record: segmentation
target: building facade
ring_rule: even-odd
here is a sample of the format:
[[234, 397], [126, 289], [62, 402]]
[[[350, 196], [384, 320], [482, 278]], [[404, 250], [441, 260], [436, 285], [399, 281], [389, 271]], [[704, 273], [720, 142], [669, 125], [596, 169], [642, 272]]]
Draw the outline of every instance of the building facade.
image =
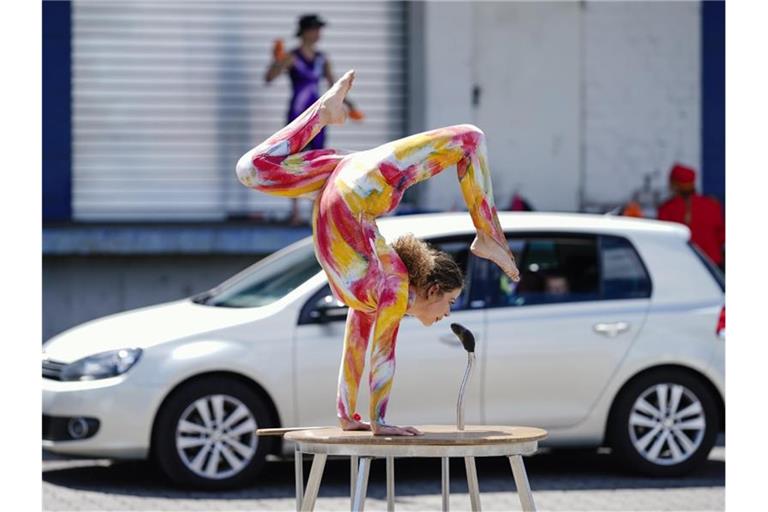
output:
[[[352, 97], [367, 115], [364, 123], [330, 128], [327, 145], [352, 150], [364, 149], [412, 133], [451, 124], [474, 123], [486, 132], [497, 207], [505, 209], [516, 191], [538, 210], [604, 212], [640, 194], [663, 198], [668, 170], [675, 161], [699, 169], [700, 188], [724, 200], [724, 2], [311, 2], [196, 2], [192, 3], [152, 2], [43, 2], [43, 73], [44, 337], [103, 314], [189, 295], [207, 288], [266, 253], [308, 234], [308, 227], [274, 226], [288, 215], [291, 202], [248, 191], [236, 181], [233, 168], [240, 155], [284, 124], [289, 92], [287, 76], [265, 86], [263, 79], [275, 38], [283, 38], [291, 49], [298, 16], [310, 10], [328, 20], [319, 46], [330, 56], [336, 77], [351, 67], [358, 71]], [[411, 190], [403, 209], [428, 210], [464, 209], [454, 173], [449, 171]], [[299, 203], [306, 217], [310, 203]]]

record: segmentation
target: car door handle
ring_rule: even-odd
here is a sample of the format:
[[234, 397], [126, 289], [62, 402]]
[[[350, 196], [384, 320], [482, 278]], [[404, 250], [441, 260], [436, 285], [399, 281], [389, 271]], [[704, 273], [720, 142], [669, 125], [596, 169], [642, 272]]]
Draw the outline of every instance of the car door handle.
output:
[[604, 335], [610, 337], [615, 337], [622, 333], [630, 329], [630, 324], [626, 322], [620, 321], [619, 322], [605, 323], [600, 323], [594, 324], [593, 328], [596, 333]]

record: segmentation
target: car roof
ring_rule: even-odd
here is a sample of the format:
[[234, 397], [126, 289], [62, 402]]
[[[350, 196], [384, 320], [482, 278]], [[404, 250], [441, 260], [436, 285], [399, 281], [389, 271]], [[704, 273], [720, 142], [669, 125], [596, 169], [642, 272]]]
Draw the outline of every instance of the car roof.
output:
[[[508, 232], [528, 232], [532, 231], [617, 234], [630, 236], [644, 234], [652, 236], [664, 236], [687, 239], [691, 236], [688, 227], [678, 223], [648, 219], [609, 215], [572, 213], [516, 212], [498, 212], [499, 219], [503, 229]], [[412, 233], [418, 238], [448, 236], [474, 233], [475, 229], [467, 212], [444, 213], [392, 216], [376, 219], [382, 235], [387, 239], [407, 233]]]

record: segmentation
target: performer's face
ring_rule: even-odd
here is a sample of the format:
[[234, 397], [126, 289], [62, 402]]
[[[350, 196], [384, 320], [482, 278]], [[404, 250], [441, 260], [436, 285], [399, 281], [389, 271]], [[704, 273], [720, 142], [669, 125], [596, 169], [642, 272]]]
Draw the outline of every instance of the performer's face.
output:
[[451, 307], [463, 289], [459, 288], [448, 292], [441, 292], [438, 285], [432, 285], [427, 291], [425, 295], [420, 313], [416, 315], [426, 327], [441, 320], [445, 317], [449, 316]]

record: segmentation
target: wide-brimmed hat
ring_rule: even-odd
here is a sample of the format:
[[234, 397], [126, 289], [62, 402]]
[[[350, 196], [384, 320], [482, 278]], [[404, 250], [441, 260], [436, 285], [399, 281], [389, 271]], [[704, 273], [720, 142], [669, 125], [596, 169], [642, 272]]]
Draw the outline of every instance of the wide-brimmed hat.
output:
[[296, 36], [301, 36], [304, 31], [308, 29], [315, 28], [319, 28], [325, 26], [326, 22], [319, 17], [318, 15], [314, 14], [308, 14], [300, 17], [297, 31]]

